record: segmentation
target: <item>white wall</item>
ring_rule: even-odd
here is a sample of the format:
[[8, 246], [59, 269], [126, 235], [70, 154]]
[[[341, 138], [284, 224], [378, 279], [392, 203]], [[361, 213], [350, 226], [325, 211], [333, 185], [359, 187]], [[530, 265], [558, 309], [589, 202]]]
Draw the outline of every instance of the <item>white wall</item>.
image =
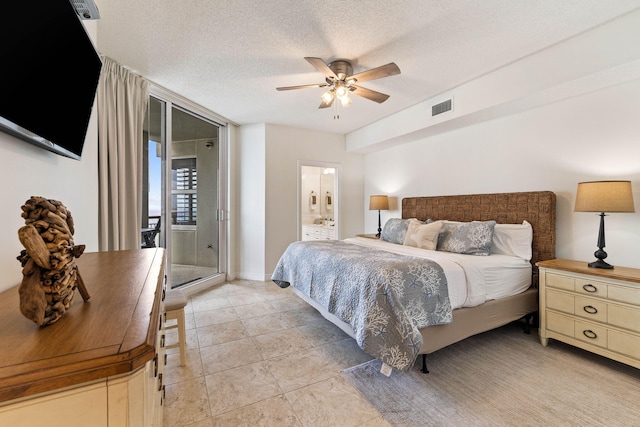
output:
[[[289, 244], [297, 240], [297, 177], [299, 160], [333, 163], [339, 164], [341, 168], [338, 206], [341, 236], [346, 237], [361, 233], [363, 221], [361, 203], [363, 196], [363, 154], [346, 153], [344, 135], [306, 130], [270, 124], [240, 126], [237, 167], [239, 176], [239, 204], [240, 218], [237, 235], [240, 248], [238, 252], [237, 277], [255, 280], [268, 280], [280, 257]], [[261, 187], [265, 191], [260, 194]]]
[[[607, 261], [614, 265], [640, 267], [640, 138], [640, 79], [525, 112], [456, 130], [366, 155], [365, 160], [365, 195], [383, 193], [394, 197], [396, 209], [383, 213], [383, 224], [389, 217], [400, 216], [400, 201], [403, 197], [522, 191], [551, 190], [557, 194], [557, 257], [591, 261], [596, 247], [599, 219], [596, 214], [573, 212], [577, 183], [581, 181], [619, 179], [632, 180], [636, 214], [612, 214], [605, 219]], [[366, 230], [377, 229], [377, 213], [365, 211]]]
[[363, 154], [347, 153], [344, 136], [332, 133], [313, 131], [267, 124], [267, 171], [266, 240], [267, 244], [266, 261], [266, 272], [269, 279], [280, 257], [290, 243], [297, 240], [298, 185], [298, 160], [325, 162], [338, 164], [340, 169], [338, 195], [339, 238], [350, 237], [362, 232], [362, 216], [360, 212], [360, 201], [364, 197], [363, 188]]
[[[73, 160], [51, 153], [0, 131], [0, 157], [2, 164], [0, 171], [0, 179], [3, 183], [2, 196], [3, 209], [0, 210], [0, 235], [4, 236], [0, 249], [0, 291], [6, 290], [20, 283], [22, 279], [21, 267], [16, 258], [23, 248], [17, 237], [17, 230], [24, 225], [20, 207], [32, 196], [40, 196], [61, 201], [72, 213], [75, 224], [74, 240], [76, 244], [86, 244], [86, 252], [98, 251], [98, 188], [97, 165], [97, 122], [94, 104], [94, 112], [90, 122], [81, 161]], [[90, 35], [95, 39], [95, 22], [84, 21]], [[63, 104], [51, 108], [64, 108]], [[88, 289], [91, 293], [91, 284], [87, 283]]]
[[266, 167], [265, 163], [266, 155], [266, 126], [262, 124], [240, 126], [238, 129], [236, 147], [234, 151], [235, 157], [232, 161], [231, 171], [232, 179], [237, 185], [235, 190], [231, 190], [237, 201], [235, 214], [232, 214], [232, 220], [236, 220], [235, 229], [236, 251], [233, 255], [231, 267], [235, 269], [229, 276], [257, 280], [262, 280], [265, 274], [265, 229], [267, 225], [265, 217]]

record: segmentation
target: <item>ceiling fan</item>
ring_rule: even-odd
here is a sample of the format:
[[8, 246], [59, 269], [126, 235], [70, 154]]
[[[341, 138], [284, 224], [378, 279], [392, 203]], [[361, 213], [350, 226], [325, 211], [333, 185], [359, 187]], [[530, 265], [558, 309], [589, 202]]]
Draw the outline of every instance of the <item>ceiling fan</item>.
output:
[[400, 74], [400, 70], [395, 63], [391, 63], [378, 67], [353, 75], [353, 69], [351, 63], [346, 60], [335, 60], [327, 65], [321, 58], [311, 57], [305, 57], [305, 59], [320, 72], [324, 74], [325, 78], [325, 83], [283, 87], [275, 88], [279, 91], [319, 87], [328, 89], [321, 97], [323, 101], [318, 108], [326, 108], [331, 106], [337, 97], [343, 107], [350, 105], [352, 101], [349, 97], [349, 92], [378, 103], [386, 101], [389, 97], [388, 95], [362, 87], [356, 84], [393, 75]]

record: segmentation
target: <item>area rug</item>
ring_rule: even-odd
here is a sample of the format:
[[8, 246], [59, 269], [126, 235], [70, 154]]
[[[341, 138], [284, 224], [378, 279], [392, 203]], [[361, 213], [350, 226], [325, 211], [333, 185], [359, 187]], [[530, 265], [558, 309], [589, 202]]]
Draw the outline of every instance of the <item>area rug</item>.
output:
[[380, 372], [381, 362], [375, 360], [344, 370], [342, 376], [358, 390], [363, 397], [375, 407], [388, 423], [395, 426], [640, 426], [640, 371], [636, 369], [553, 340], [546, 348], [541, 345], [536, 334], [525, 335], [519, 325], [510, 325], [472, 337], [431, 354], [427, 358], [429, 374], [420, 373], [419, 362], [408, 372], [393, 371], [389, 378]]

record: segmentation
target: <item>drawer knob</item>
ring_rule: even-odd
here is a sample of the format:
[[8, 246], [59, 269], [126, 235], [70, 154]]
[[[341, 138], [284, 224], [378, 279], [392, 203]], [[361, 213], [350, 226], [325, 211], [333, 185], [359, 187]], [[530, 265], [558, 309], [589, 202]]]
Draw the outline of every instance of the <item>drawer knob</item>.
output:
[[583, 288], [586, 292], [590, 292], [592, 293], [597, 292], [597, 287], [591, 284], [585, 284], [584, 286], [583, 284]]
[[584, 336], [591, 339], [595, 339], [597, 338], [597, 334], [594, 331], [590, 330], [584, 330], [583, 333]]
[[598, 312], [597, 308], [594, 307], [590, 305], [586, 305], [588, 306], [584, 306], [583, 309], [584, 311], [590, 314], [595, 314]]

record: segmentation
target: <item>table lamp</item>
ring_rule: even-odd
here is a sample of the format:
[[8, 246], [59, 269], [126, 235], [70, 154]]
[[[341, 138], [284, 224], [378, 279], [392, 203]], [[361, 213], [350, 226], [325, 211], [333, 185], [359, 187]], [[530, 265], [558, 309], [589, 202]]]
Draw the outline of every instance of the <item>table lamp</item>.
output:
[[575, 206], [574, 212], [599, 212], [600, 218], [600, 225], [598, 239], [598, 249], [594, 254], [597, 260], [588, 264], [589, 267], [596, 268], [611, 269], [614, 267], [603, 260], [608, 256], [604, 250], [605, 244], [605, 237], [604, 220], [605, 212], [622, 213], [631, 213], [635, 212], [631, 185], [631, 181], [594, 181], [592, 182], [582, 182], [578, 184]]
[[380, 210], [388, 210], [389, 208], [388, 196], [384, 195], [370, 195], [370, 201], [369, 210], [378, 210], [378, 232], [375, 236], [379, 238], [381, 235], [381, 225]]

